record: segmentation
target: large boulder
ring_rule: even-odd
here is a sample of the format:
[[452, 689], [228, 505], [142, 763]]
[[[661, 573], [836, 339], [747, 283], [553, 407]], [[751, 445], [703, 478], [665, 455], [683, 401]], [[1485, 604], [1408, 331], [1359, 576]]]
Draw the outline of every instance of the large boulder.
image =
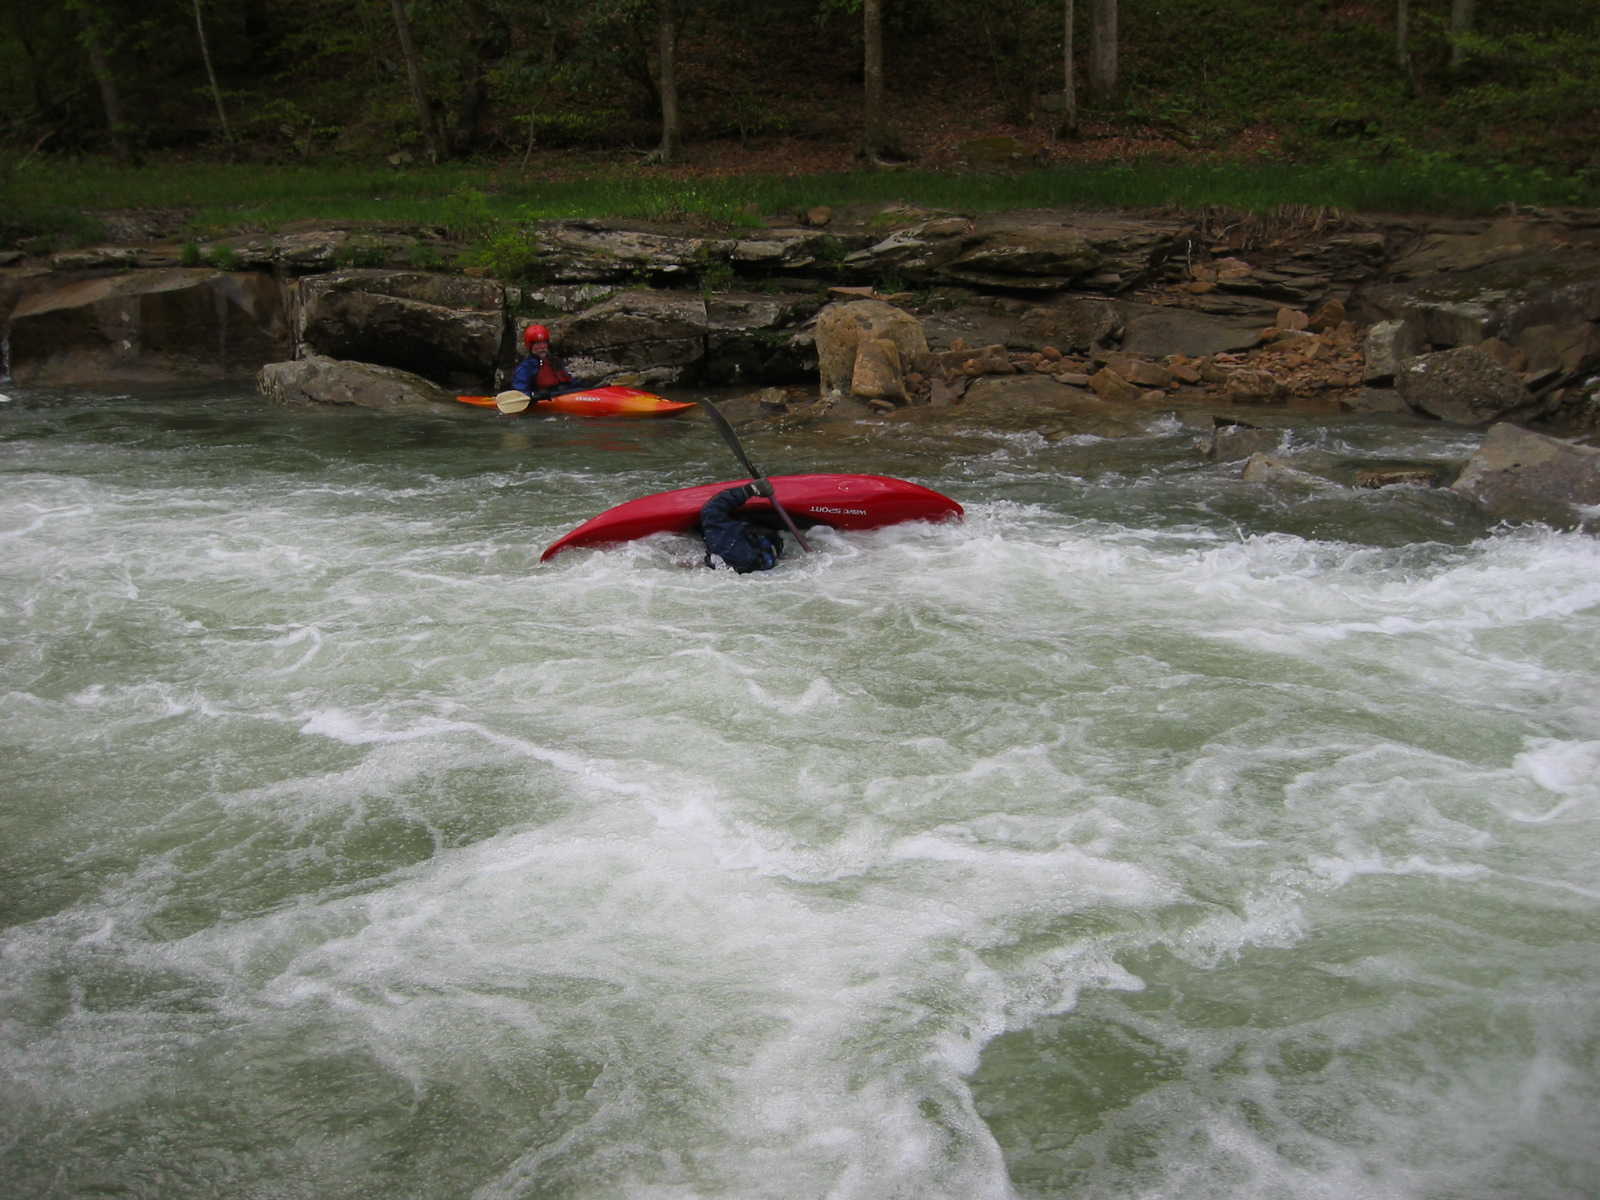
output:
[[814, 337], [806, 325], [822, 305], [815, 293], [785, 294], [723, 293], [706, 298], [707, 333], [704, 360], [700, 373], [702, 383], [737, 384], [752, 382], [791, 382], [809, 378], [817, 363]]
[[302, 359], [265, 364], [256, 375], [258, 392], [270, 400], [290, 407], [329, 406], [355, 406], [393, 413], [419, 413], [440, 414], [468, 411], [456, 403], [452, 394], [423, 377], [391, 366], [339, 360], [312, 354]]
[[250, 272], [230, 273], [208, 268], [168, 268], [77, 278], [36, 280], [16, 302], [8, 327], [10, 372], [20, 384], [75, 385], [120, 381], [212, 380], [249, 377], [261, 364], [289, 354], [291, 345], [282, 290], [271, 276]]
[[442, 386], [482, 392], [493, 388], [497, 366], [512, 356], [502, 288], [492, 281], [419, 271], [346, 270], [300, 280], [297, 331], [300, 345], [322, 356], [397, 367], [430, 379]]
[[550, 322], [557, 352], [577, 377], [591, 380], [627, 374], [645, 386], [659, 386], [697, 377], [705, 353], [710, 326], [706, 300], [698, 293], [637, 289], [618, 293], [599, 304], [573, 316]]
[[1388, 384], [1393, 383], [1403, 364], [1427, 351], [1428, 347], [1416, 323], [1405, 319], [1390, 319], [1376, 323], [1368, 329], [1363, 342], [1363, 382], [1371, 384]]
[[[827, 306], [817, 318], [815, 336], [822, 398], [853, 396], [897, 400], [905, 397], [904, 368], [927, 360], [930, 351], [921, 325], [913, 316], [880, 300], [859, 300]], [[898, 378], [887, 378], [886, 372], [902, 371]]]
[[1400, 364], [1395, 387], [1410, 408], [1419, 413], [1463, 425], [1487, 424], [1527, 410], [1533, 400], [1519, 376], [1478, 346], [1469, 346], [1413, 357]]
[[1600, 530], [1600, 448], [1579, 445], [1526, 430], [1506, 422], [1491, 426], [1480, 446], [1451, 488], [1477, 502], [1493, 515], [1504, 518], [1538, 520], [1561, 526]]

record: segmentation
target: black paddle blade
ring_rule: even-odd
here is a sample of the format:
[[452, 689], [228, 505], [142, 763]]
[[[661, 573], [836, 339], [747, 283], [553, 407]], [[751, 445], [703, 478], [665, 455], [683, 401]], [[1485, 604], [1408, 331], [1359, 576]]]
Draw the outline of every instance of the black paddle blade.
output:
[[742, 464], [747, 474], [753, 478], [761, 477], [762, 473], [751, 463], [731, 424], [712, 403], [706, 401], [701, 404], [720, 434]]
[[[705, 401], [701, 405], [707, 412], [724, 440], [733, 451], [751, 479], [762, 479], [766, 477], [751, 462], [731, 424], [711, 402]], [[772, 506], [804, 552], [810, 553], [811, 548], [787, 512], [774, 495], [768, 499]]]

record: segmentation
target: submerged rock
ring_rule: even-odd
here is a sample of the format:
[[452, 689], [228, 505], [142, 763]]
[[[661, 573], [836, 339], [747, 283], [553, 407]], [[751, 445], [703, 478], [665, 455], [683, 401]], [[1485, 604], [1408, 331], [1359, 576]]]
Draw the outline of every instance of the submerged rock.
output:
[[1212, 437], [1205, 450], [1207, 458], [1223, 462], [1249, 459], [1257, 455], [1271, 456], [1283, 442], [1283, 430], [1269, 429], [1238, 422], [1227, 422], [1215, 417]]
[[1336, 486], [1335, 482], [1322, 475], [1303, 469], [1300, 464], [1271, 454], [1258, 452], [1251, 455], [1246, 461], [1239, 476], [1244, 482], [1308, 489], [1318, 489]]
[[1526, 430], [1508, 422], [1493, 425], [1451, 489], [1473, 500], [1497, 517], [1542, 521], [1564, 528], [1577, 527], [1600, 531], [1600, 448], [1585, 446]]
[[263, 396], [280, 404], [299, 407], [319, 405], [355, 406], [393, 413], [441, 413], [467, 410], [455, 402], [453, 394], [416, 374], [384, 365], [338, 360], [317, 354], [301, 359], [267, 364], [257, 373], [257, 388]]

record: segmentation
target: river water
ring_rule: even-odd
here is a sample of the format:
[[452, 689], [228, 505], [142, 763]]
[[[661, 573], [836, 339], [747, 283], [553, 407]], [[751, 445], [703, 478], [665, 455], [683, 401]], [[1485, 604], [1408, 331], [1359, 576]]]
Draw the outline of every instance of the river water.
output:
[[[964, 523], [812, 537], [815, 552], [749, 578], [691, 568], [696, 546], [673, 537], [536, 564], [537, 550], [596, 511], [645, 492], [738, 476], [730, 454], [703, 420], [600, 424], [271, 411], [244, 388], [87, 395], [12, 389], [0, 412], [0, 754], [0, 1191], [19, 1197], [489, 1198], [1591, 1197], [1600, 1191], [1600, 541], [1581, 534], [1495, 526], [1444, 492], [1253, 488], [1195, 454], [1196, 433], [1168, 414], [1120, 442], [863, 425], [835, 435], [750, 433], [750, 455], [769, 471], [866, 471], [911, 477], [964, 503]], [[1460, 462], [1477, 442], [1471, 430], [1328, 420], [1296, 427], [1299, 446], [1332, 456]]]

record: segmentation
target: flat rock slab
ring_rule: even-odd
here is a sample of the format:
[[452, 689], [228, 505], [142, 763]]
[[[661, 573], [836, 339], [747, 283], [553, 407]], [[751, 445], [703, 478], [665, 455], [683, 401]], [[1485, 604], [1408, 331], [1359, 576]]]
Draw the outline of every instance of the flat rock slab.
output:
[[1535, 433], [1506, 422], [1491, 426], [1480, 447], [1452, 486], [1455, 492], [1471, 498], [1494, 515], [1512, 519], [1543, 521], [1561, 527], [1600, 531], [1600, 448], [1590, 447]]

